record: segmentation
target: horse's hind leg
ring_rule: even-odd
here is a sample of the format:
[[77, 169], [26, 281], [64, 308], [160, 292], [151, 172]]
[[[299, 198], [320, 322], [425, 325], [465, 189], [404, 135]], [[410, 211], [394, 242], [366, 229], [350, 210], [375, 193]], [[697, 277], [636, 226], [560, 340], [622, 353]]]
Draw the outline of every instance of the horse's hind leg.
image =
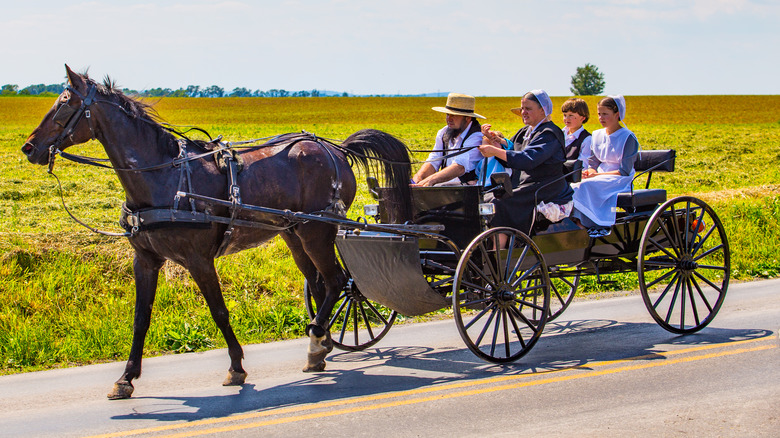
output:
[[164, 259], [148, 254], [142, 255], [136, 252], [133, 265], [136, 290], [136, 299], [133, 330], [133, 339], [129, 358], [123, 374], [115, 383], [111, 392], [107, 395], [109, 399], [123, 399], [128, 398], [132, 395], [134, 388], [132, 384], [133, 379], [140, 377], [144, 342], [150, 323], [152, 307], [155, 297], [160, 267], [164, 264]]
[[243, 350], [234, 333], [229, 321], [229, 312], [225, 304], [222, 294], [218, 276], [212, 259], [203, 259], [194, 261], [190, 260], [187, 267], [192, 277], [199, 287], [209, 307], [213, 319], [222, 333], [227, 345], [231, 363], [226, 380], [222, 383], [225, 386], [242, 385], [248, 375], [242, 366]]
[[316, 316], [307, 327], [307, 333], [310, 338], [310, 344], [308, 352], [308, 362], [302, 371], [307, 372], [322, 371], [325, 367], [325, 357], [333, 350], [333, 344], [329, 332], [328, 321], [331, 313], [346, 280], [344, 273], [336, 258], [334, 243], [336, 228], [330, 225], [319, 223], [311, 223], [297, 227], [295, 235], [289, 234], [283, 236], [292, 253], [298, 267], [303, 272], [312, 288], [312, 292], [317, 299], [318, 308]]

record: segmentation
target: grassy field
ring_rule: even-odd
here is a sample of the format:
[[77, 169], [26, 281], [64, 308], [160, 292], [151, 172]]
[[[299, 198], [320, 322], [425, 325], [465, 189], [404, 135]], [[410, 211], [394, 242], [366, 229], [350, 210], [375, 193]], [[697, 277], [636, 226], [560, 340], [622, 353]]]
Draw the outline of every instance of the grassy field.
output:
[[[0, 374], [124, 358], [129, 353], [134, 295], [130, 247], [124, 239], [97, 236], [71, 221], [61, 207], [56, 182], [42, 167], [30, 165], [19, 149], [55, 99], [51, 98], [0, 97], [0, 359]], [[780, 96], [629, 96], [627, 123], [646, 149], [674, 148], [679, 153], [674, 174], [653, 176], [654, 186], [666, 188], [671, 194], [694, 194], [712, 204], [726, 226], [732, 248], [732, 277], [741, 280], [780, 276], [780, 115], [774, 110], [780, 106]], [[440, 98], [244, 98], [204, 99], [168, 98], [156, 102], [157, 112], [170, 123], [199, 126], [234, 141], [304, 130], [339, 140], [362, 128], [376, 128], [392, 133], [415, 149], [431, 148], [433, 135], [443, 124], [443, 116], [429, 109], [444, 103]], [[302, 302], [302, 278], [281, 241], [275, 239], [265, 247], [218, 259], [217, 264], [236, 335], [243, 344], [301, 336], [307, 320]], [[147, 355], [224, 346], [203, 299], [184, 270], [174, 265], [166, 265], [157, 295], [152, 324], [146, 344]], [[115, 231], [123, 193], [113, 172], [58, 160], [56, 171], [63, 181], [65, 201], [75, 214], [94, 226]], [[520, 119], [508, 110], [519, 105], [519, 98], [477, 98], [477, 112], [487, 116], [494, 128], [512, 134], [521, 126]], [[99, 143], [76, 146], [71, 152], [93, 156], [104, 156]], [[622, 275], [613, 287], [628, 289], [636, 288], [636, 276]], [[353, 217], [360, 215], [367, 198], [364, 190], [349, 214]], [[603, 289], [589, 278], [584, 285], [584, 294]], [[595, 118], [585, 126], [591, 131], [600, 127]], [[586, 98], [594, 114], [597, 98]], [[566, 99], [553, 98], [556, 109]], [[560, 124], [559, 111], [553, 119]]]

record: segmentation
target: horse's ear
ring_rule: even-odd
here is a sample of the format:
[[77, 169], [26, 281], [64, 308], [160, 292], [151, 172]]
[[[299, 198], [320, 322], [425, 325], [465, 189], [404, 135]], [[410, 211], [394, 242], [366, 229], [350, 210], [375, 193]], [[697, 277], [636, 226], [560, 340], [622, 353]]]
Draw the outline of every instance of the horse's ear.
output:
[[84, 88], [86, 84], [82, 76], [72, 71], [66, 63], [65, 65], [67, 78], [70, 85], [77, 89]]

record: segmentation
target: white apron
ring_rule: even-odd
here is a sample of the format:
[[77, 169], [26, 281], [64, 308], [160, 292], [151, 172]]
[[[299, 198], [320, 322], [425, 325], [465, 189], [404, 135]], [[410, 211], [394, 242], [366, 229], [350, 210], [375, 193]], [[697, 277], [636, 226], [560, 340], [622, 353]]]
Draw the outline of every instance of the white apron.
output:
[[[574, 207], [599, 226], [610, 226], [615, 223], [617, 198], [619, 193], [630, 191], [634, 173], [633, 167], [628, 176], [614, 175], [601, 175], [583, 180], [578, 184], [571, 184], [574, 191]], [[606, 135], [606, 129], [599, 129], [592, 133], [591, 152], [601, 163], [598, 168], [597, 172], [606, 172], [620, 170], [624, 148], [626, 141], [633, 133], [626, 128], [622, 128], [611, 135]], [[587, 168], [587, 160], [582, 164]]]

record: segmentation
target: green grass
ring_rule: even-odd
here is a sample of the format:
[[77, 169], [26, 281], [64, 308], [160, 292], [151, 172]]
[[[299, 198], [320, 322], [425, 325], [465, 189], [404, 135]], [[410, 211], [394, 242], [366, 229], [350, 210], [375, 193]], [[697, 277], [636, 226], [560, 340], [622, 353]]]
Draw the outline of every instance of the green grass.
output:
[[[40, 166], [31, 165], [18, 150], [55, 99], [20, 97], [0, 100], [0, 353], [0, 374], [126, 358], [129, 352], [134, 302], [131, 250], [125, 239], [97, 236], [73, 222], [61, 208], [56, 181]], [[741, 280], [774, 277], [780, 275], [780, 165], [780, 117], [774, 111], [780, 101], [779, 96], [698, 96], [694, 97], [629, 97], [628, 126], [636, 133], [644, 149], [673, 148], [678, 152], [676, 173], [653, 176], [653, 186], [666, 188], [670, 194], [694, 194], [711, 204], [724, 223], [732, 246], [732, 277]], [[358, 129], [370, 127], [389, 131], [417, 150], [431, 147], [433, 134], [443, 125], [442, 116], [429, 108], [441, 104], [441, 99], [409, 98], [171, 99], [162, 99], [155, 107], [168, 122], [198, 125], [229, 140], [242, 140], [304, 129], [325, 137], [342, 139]], [[302, 336], [307, 319], [302, 301], [302, 278], [283, 243], [278, 238], [263, 247], [218, 259], [216, 263], [236, 334], [243, 344]], [[146, 356], [225, 346], [202, 298], [186, 271], [167, 263], [162, 273], [146, 347]], [[117, 222], [124, 194], [113, 172], [59, 160], [54, 170], [62, 178], [65, 201], [76, 216], [101, 229], [120, 231]], [[519, 104], [519, 98], [478, 98], [478, 112], [487, 115], [494, 128], [511, 134], [520, 127], [519, 119], [507, 110]], [[105, 156], [100, 146], [93, 142], [73, 148], [71, 152], [93, 156]], [[635, 289], [636, 275], [620, 275], [611, 289]], [[363, 187], [349, 215], [356, 218], [369, 199]], [[589, 277], [583, 281], [583, 293], [605, 290]], [[591, 131], [599, 127], [593, 119], [586, 127]], [[596, 97], [587, 99], [594, 114]], [[556, 108], [565, 99], [554, 98]]]

